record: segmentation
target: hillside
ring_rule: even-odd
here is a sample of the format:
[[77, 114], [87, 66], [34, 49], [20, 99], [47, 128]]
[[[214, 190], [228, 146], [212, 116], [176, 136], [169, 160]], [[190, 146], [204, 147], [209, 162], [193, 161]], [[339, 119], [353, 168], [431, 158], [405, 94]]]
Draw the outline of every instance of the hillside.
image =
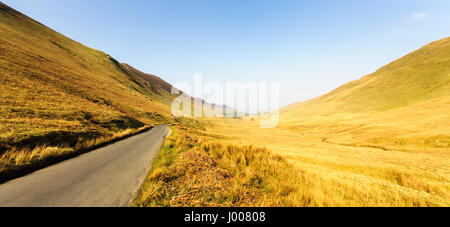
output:
[[105, 53], [89, 48], [66, 37], [14, 10], [0, 2], [0, 72], [1, 80], [0, 117], [0, 150], [10, 147], [44, 144], [57, 145], [64, 143], [72, 145], [82, 138], [86, 137], [93, 138], [107, 135], [129, 129], [134, 129], [168, 120], [170, 116], [170, 109], [168, 105], [168, 100], [172, 99], [168, 91], [172, 86], [155, 76], [146, 78], [129, 66], [120, 63]]
[[446, 38], [427, 45], [363, 78], [349, 83], [321, 97], [305, 102], [295, 104], [282, 109], [282, 127], [298, 128], [302, 125], [306, 125], [306, 131], [320, 134], [326, 132], [325, 137], [337, 141], [354, 144], [389, 145], [398, 146], [409, 145], [441, 148], [450, 146], [450, 115], [447, 114], [450, 110], [450, 38]]
[[339, 112], [356, 112], [379, 111], [402, 107], [422, 101], [438, 98], [450, 95], [450, 38], [446, 38], [430, 44], [394, 62], [359, 80], [351, 82], [343, 86], [328, 94], [304, 103], [295, 104], [286, 108], [285, 111], [302, 112], [310, 112], [327, 114]]
[[140, 77], [145, 80], [145, 84], [151, 89], [152, 93], [157, 95], [160, 99], [159, 101], [160, 101], [166, 104], [170, 104], [176, 96], [171, 94], [172, 90], [172, 85], [163, 80], [159, 77], [154, 75], [145, 73], [138, 70], [127, 64], [123, 64], [126, 68], [136, 75]]

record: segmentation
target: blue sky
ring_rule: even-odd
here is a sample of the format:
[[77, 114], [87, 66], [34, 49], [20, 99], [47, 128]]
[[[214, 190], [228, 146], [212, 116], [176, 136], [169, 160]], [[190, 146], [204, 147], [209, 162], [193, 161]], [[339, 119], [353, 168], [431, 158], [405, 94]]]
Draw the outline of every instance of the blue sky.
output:
[[120, 61], [127, 63], [143, 71], [155, 74], [172, 83], [183, 81], [191, 82], [194, 74], [203, 74], [204, 80], [221, 82], [234, 81], [252, 82], [257, 81], [281, 82], [281, 104], [285, 105], [322, 95], [352, 80], [358, 79], [386, 64], [430, 42], [450, 36], [450, 2], [446, 0], [375, 0], [371, 1], [351, 0], [320, 0], [316, 1], [286, 0], [125, 0], [1, 0], [5, 3], [69, 37], [90, 47], [104, 51]]

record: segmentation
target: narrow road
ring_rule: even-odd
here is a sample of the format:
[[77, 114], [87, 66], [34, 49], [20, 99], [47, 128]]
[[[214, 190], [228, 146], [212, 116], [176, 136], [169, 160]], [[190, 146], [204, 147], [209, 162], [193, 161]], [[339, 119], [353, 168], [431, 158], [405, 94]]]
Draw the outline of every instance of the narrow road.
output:
[[170, 130], [167, 125], [155, 127], [151, 130], [105, 147], [36, 172], [27, 176], [7, 182], [0, 186], [0, 206], [5, 207], [90, 207], [107, 207], [111, 206], [115, 207], [128, 206], [132, 200], [134, 195], [145, 178], [151, 166], [151, 162], [159, 151], [162, 144]]

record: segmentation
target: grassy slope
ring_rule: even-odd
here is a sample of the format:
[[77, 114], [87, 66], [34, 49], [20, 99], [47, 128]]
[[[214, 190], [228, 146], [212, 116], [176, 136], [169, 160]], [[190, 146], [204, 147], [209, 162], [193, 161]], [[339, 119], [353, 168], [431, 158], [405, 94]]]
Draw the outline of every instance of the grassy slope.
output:
[[[0, 159], [0, 169], [32, 162], [36, 159], [45, 159], [47, 153], [43, 147], [61, 147], [50, 149], [56, 156], [65, 152], [97, 145], [137, 131], [141, 128], [158, 123], [171, 121], [169, 101], [174, 98], [166, 91], [170, 85], [156, 77], [151, 79], [143, 77], [128, 65], [121, 64], [105, 53], [89, 48], [62, 35], [1, 3], [0, 5], [0, 156], [8, 150], [7, 155]], [[28, 157], [36, 146], [34, 157]], [[12, 153], [20, 153], [22, 158], [16, 157]]]
[[0, 144], [13, 146], [20, 144], [24, 145], [39, 141], [50, 143], [68, 142], [69, 137], [76, 138], [80, 136], [97, 136], [130, 128], [136, 128], [155, 123], [149, 116], [156, 112], [170, 117], [168, 105], [158, 101], [162, 98], [160, 94], [155, 92], [143, 79], [106, 54], [82, 45], [59, 34], [31, 19], [5, 6], [0, 4], [0, 64], [1, 85], [0, 113], [1, 117], [0, 132]]
[[450, 38], [446, 38], [427, 45], [420, 49], [398, 60], [359, 80], [351, 82], [341, 87], [330, 93], [316, 99], [303, 103], [296, 104], [286, 108], [286, 111], [299, 112], [310, 112], [326, 114], [337, 112], [356, 112], [379, 111], [392, 109], [435, 98], [450, 96]]
[[282, 110], [282, 127], [298, 130], [301, 125], [305, 125], [311, 133], [327, 133], [324, 137], [344, 143], [355, 143], [375, 145], [401, 146], [408, 145], [415, 147], [441, 148], [450, 147], [450, 115], [446, 114], [450, 111], [450, 38], [446, 38], [430, 44], [398, 60], [359, 80], [351, 82], [326, 95], [309, 101], [288, 106]]

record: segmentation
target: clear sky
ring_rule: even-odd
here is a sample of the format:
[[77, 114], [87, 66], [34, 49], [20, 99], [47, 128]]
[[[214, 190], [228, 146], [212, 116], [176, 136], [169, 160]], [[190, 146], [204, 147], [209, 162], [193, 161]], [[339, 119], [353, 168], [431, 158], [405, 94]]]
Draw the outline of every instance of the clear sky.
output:
[[204, 80], [217, 82], [236, 81], [251, 82], [256, 81], [281, 82], [281, 104], [285, 105], [322, 95], [352, 80], [358, 79], [386, 64], [430, 42], [450, 36], [450, 2], [446, 0], [327, 0], [304, 1], [298, 0], [151, 0], [1, 0], [6, 4], [26, 14], [65, 35], [90, 47], [104, 51], [120, 61], [131, 65], [145, 72], [155, 74], [172, 83], [183, 81], [191, 82], [194, 74], [203, 74]]

